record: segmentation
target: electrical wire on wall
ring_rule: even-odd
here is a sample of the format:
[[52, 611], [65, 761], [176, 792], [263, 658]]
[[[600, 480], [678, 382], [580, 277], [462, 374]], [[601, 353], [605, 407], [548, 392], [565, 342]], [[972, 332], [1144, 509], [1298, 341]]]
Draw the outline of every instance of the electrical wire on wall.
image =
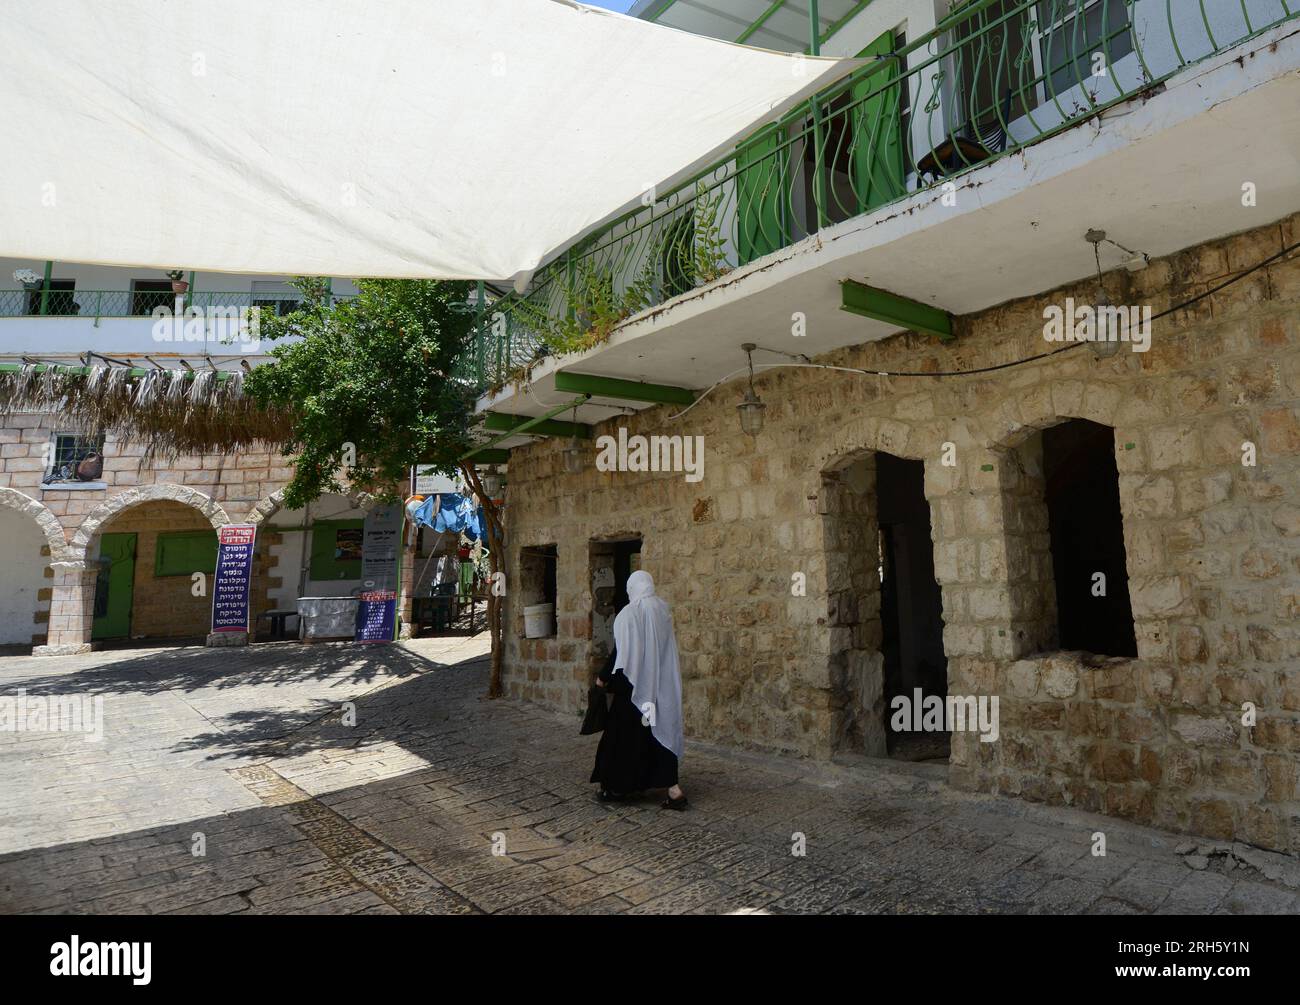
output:
[[[754, 350], [785, 356], [797, 362], [767, 364], [756, 366], [755, 370], [768, 370], [780, 368], [810, 368], [845, 372], [866, 376], [906, 378], [937, 378], [969, 376], [996, 372], [1043, 360], [1090, 344], [1084, 340], [1021, 359], [966, 370], [948, 371], [908, 371], [878, 370], [813, 363], [806, 356], [758, 346]], [[1196, 295], [1151, 315], [1152, 321], [1169, 316], [1193, 305], [1244, 279], [1255, 272], [1300, 249], [1299, 241], [1262, 260], [1236, 275]], [[681, 411], [667, 417], [668, 422], [683, 417], [718, 387], [748, 370], [747, 366], [733, 371], [710, 386], [690, 405]]]

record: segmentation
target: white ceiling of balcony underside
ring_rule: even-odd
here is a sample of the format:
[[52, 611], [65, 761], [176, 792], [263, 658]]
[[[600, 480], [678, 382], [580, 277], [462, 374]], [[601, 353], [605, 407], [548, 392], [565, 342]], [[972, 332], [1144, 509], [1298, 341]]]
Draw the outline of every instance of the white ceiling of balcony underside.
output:
[[[748, 29], [772, 9], [776, 0], [685, 0], [673, 0], [667, 9], [653, 19], [655, 23], [722, 40], [739, 41]], [[743, 42], [747, 45], [789, 52], [807, 52], [810, 40], [810, 11], [808, 0], [785, 0]], [[818, 14], [822, 37], [826, 35], [830, 28], [859, 6], [858, 0], [820, 0]], [[629, 12], [643, 19], [663, 8], [670, 0], [640, 0]]]
[[[882, 339], [902, 329], [840, 311], [840, 281], [849, 277], [961, 316], [1084, 279], [1094, 271], [1092, 248], [1082, 238], [1089, 228], [1103, 228], [1113, 240], [1158, 257], [1226, 235], [1263, 226], [1300, 209], [1300, 32], [1278, 39], [1266, 36], [1247, 47], [1254, 55], [1238, 65], [1235, 52], [1172, 79], [1165, 93], [1115, 108], [1100, 125], [1088, 123], [963, 176], [956, 207], [944, 207], [933, 191], [840, 224], [816, 237], [775, 253], [625, 323], [601, 348], [540, 364], [529, 387], [479, 401], [479, 409], [536, 416], [573, 396], [554, 390], [556, 369], [702, 389], [744, 368], [743, 341], [815, 357], [835, 349]], [[595, 399], [578, 411], [578, 421], [597, 422], [637, 403]], [[793, 339], [789, 320], [795, 310], [807, 314], [807, 336]], [[1102, 251], [1103, 269], [1119, 268], [1126, 256], [1108, 245]], [[1244, 180], [1257, 185], [1258, 205], [1245, 209], [1240, 198]], [[721, 392], [739, 400], [743, 373]], [[756, 353], [755, 364], [776, 358]]]

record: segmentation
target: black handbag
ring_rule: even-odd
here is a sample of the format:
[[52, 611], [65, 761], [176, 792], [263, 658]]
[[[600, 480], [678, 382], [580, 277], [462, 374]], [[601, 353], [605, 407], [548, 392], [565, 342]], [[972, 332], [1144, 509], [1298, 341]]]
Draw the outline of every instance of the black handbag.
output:
[[600, 732], [605, 729], [608, 715], [608, 696], [606, 691], [594, 684], [589, 688], [587, 708], [580, 731], [580, 735], [588, 735]]

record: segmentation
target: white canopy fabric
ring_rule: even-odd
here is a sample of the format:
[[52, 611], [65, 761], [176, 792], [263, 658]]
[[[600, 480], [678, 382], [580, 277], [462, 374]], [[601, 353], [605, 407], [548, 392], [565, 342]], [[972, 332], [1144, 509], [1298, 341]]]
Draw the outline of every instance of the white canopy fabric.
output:
[[852, 67], [857, 61], [793, 56], [719, 42], [561, 0], [47, 0], [13, 6], [3, 15], [5, 50], [0, 70], [0, 257], [269, 274], [506, 279], [530, 271], [577, 236], [708, 157]]

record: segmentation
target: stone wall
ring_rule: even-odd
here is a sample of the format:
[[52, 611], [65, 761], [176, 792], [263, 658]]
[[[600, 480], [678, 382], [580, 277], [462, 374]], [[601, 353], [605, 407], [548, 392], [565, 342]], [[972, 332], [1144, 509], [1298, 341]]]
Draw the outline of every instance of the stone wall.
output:
[[[884, 378], [810, 369], [761, 372], [756, 389], [767, 405], [765, 429], [754, 439], [740, 433], [735, 410], [740, 385], [721, 388], [674, 423], [666, 406], [605, 423], [595, 433], [702, 435], [706, 455], [704, 480], [692, 485], [680, 473], [564, 472], [558, 441], [513, 450], [508, 484], [508, 583], [519, 583], [521, 546], [557, 543], [559, 631], [556, 639], [523, 640], [517, 615], [507, 619], [506, 679], [509, 694], [572, 712], [582, 707], [589, 666], [592, 607], [588, 545], [594, 539], [641, 535], [641, 561], [673, 608], [681, 652], [687, 736], [818, 757], [846, 749], [875, 749], [868, 727], [878, 686], [871, 594], [854, 586], [855, 570], [872, 567], [869, 494], [858, 530], [847, 532], [855, 504], [834, 475], [877, 450], [924, 462], [951, 693], [999, 696], [1000, 739], [982, 744], [974, 733], [954, 734], [949, 775], [953, 785], [1066, 804], [1196, 833], [1300, 852], [1300, 619], [1300, 259], [1292, 257], [1155, 322], [1151, 351], [1097, 359], [1085, 345], [1029, 365], [968, 377]], [[1056, 608], [1045, 531], [1039, 431], [1073, 417], [1113, 427], [1138, 657], [1106, 659], [1055, 651]], [[878, 370], [963, 371], [1044, 353], [1043, 307], [1095, 293], [1082, 284], [959, 319], [953, 345], [910, 334], [830, 355], [819, 362]], [[1300, 224], [1293, 218], [1151, 263], [1143, 272], [1107, 275], [1111, 301], [1163, 309], [1197, 295], [1300, 238]], [[806, 596], [791, 590], [795, 573], [806, 577]]]
[[[55, 434], [78, 432], [55, 415], [31, 412], [6, 416], [0, 422], [0, 506], [34, 520], [48, 548], [49, 568], [41, 598], [49, 610], [38, 610], [38, 619], [49, 628], [40, 639], [40, 624], [35, 625], [36, 654], [57, 655], [89, 650], [95, 594], [95, 562], [102, 530], [135, 530], [143, 535], [137, 546], [149, 550], [136, 558], [137, 620], [132, 633], [171, 637], [204, 634], [211, 617], [211, 597], [196, 598], [172, 581], [153, 582], [152, 540], [158, 530], [216, 528], [229, 523], [261, 523], [280, 508], [282, 488], [293, 473], [285, 457], [268, 451], [243, 451], [233, 455], [206, 454], [179, 458], [146, 458], [143, 447], [109, 436], [104, 441], [104, 472], [100, 482], [71, 486], [42, 484]], [[249, 612], [253, 616], [269, 607], [273, 573], [272, 549], [280, 535], [268, 525], [258, 535]], [[244, 642], [236, 632], [224, 641]], [[169, 619], [166, 607], [176, 605]]]
[[[101, 533], [135, 533], [137, 537], [132, 598], [131, 637], [166, 638], [189, 638], [206, 636], [210, 630], [212, 611], [212, 576], [208, 575], [202, 592], [195, 595], [191, 575], [155, 576], [156, 545], [159, 534], [213, 529], [210, 523], [197, 509], [170, 500], [139, 504], [122, 511], [102, 526]], [[253, 617], [270, 607], [268, 591], [271, 584], [270, 549], [277, 534], [262, 533], [256, 538], [252, 584], [250, 590], [250, 610]]]

